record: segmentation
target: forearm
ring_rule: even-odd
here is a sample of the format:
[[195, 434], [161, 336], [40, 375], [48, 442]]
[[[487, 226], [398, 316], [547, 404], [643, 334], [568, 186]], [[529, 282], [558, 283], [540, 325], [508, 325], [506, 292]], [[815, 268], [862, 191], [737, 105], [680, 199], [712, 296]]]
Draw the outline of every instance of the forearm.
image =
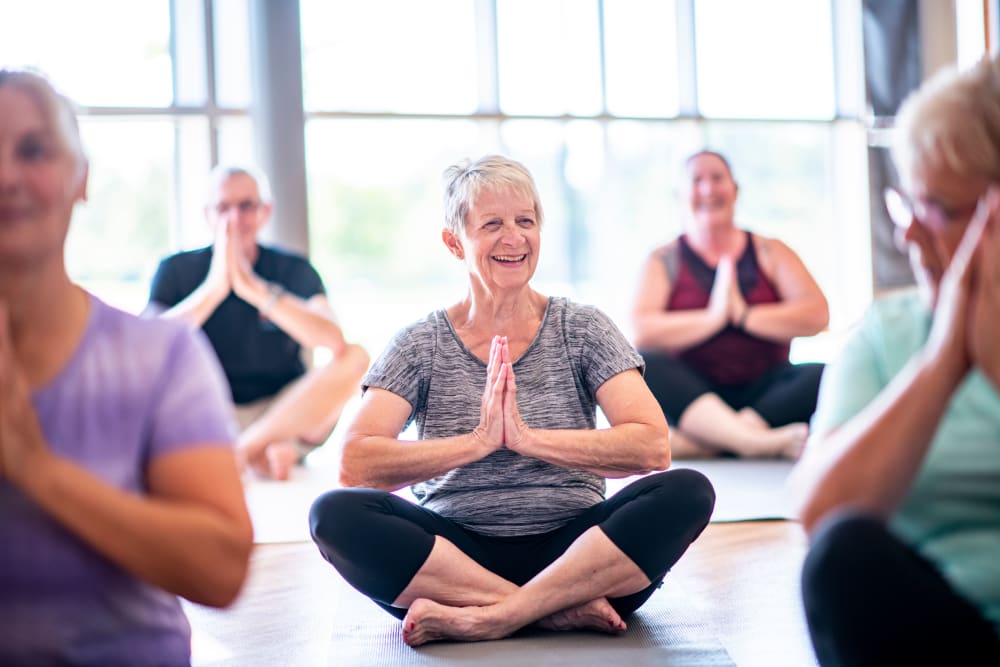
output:
[[46, 453], [21, 485], [22, 489], [52, 517], [96, 551], [140, 579], [198, 603], [219, 606], [229, 604], [238, 592], [245, 576], [252, 535], [249, 523], [238, 521], [214, 508], [185, 501], [136, 495], [114, 487], [73, 462]]
[[342, 486], [371, 488], [392, 491], [436, 477], [456, 468], [481, 459], [494, 451], [473, 433], [446, 438], [420, 441], [403, 441], [383, 436], [367, 435], [349, 435], [344, 444], [340, 468], [340, 482]]
[[158, 314], [159, 317], [170, 319], [177, 319], [187, 322], [196, 328], [200, 328], [224, 300], [228, 294], [211, 288], [203, 283], [184, 299], [172, 307]]
[[706, 308], [702, 309], [649, 313], [635, 317], [636, 348], [641, 349], [660, 350], [675, 352], [684, 350], [708, 339], [723, 329], [726, 324], [725, 317]]
[[330, 312], [313, 308], [304, 300], [286, 291], [276, 295], [270, 290], [265, 282], [263, 290], [252, 296], [244, 297], [266, 317], [303, 347], [326, 347], [338, 354], [345, 346], [345, 342], [341, 329]]
[[579, 429], [557, 430], [528, 429], [522, 441], [512, 448], [520, 454], [537, 458], [562, 467], [586, 470], [603, 476], [614, 478], [646, 473], [656, 470], [664, 470], [670, 466], [669, 434], [667, 429], [640, 423], [624, 423], [605, 429]]
[[965, 374], [937, 360], [925, 358], [921, 355], [913, 360], [867, 408], [831, 434], [811, 442], [790, 481], [792, 490], [797, 499], [803, 524], [809, 532], [830, 511], [846, 506], [857, 507], [883, 517], [891, 515], [906, 497], [921, 467], [953, 394]]
[[759, 337], [781, 341], [787, 341], [799, 336], [809, 336], [817, 334], [827, 326], [829, 318], [825, 300], [811, 300], [807, 301], [785, 302], [763, 304], [750, 304], [742, 317], [742, 328], [749, 333]]

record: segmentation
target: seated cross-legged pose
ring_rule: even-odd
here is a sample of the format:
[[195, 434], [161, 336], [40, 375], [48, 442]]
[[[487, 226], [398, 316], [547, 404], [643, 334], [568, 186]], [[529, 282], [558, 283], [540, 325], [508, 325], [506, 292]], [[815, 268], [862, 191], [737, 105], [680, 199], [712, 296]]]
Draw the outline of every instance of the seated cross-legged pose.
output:
[[[347, 401], [355, 394], [370, 359], [359, 345], [347, 343], [327, 299], [319, 274], [305, 257], [257, 242], [259, 234], [271, 217], [272, 203], [266, 177], [241, 166], [219, 166], [211, 173], [205, 213], [215, 235], [212, 246], [175, 254], [162, 261], [152, 282], [148, 312], [166, 318], [183, 320], [203, 329], [220, 360], [228, 379], [241, 430], [237, 450], [239, 459], [263, 475], [276, 479], [286, 479], [293, 464], [328, 439]], [[329, 363], [308, 369], [302, 358], [302, 349], [325, 347], [333, 354]]]
[[737, 228], [733, 218], [738, 189], [728, 162], [720, 153], [704, 150], [686, 159], [684, 189], [690, 210], [687, 233], [651, 253], [646, 261], [633, 308], [634, 340], [646, 363], [645, 379], [674, 429], [673, 449], [674, 457], [707, 457], [727, 453], [750, 457], [798, 457], [806, 438], [823, 366], [816, 363], [790, 364], [789, 351], [791, 338], [816, 334], [828, 324], [827, 300], [799, 257], [785, 243]]
[[[641, 377], [642, 360], [607, 316], [595, 308], [538, 293], [529, 285], [539, 258], [542, 210], [533, 180], [523, 165], [499, 155], [459, 163], [446, 171], [444, 244], [469, 272], [468, 293], [460, 302], [431, 314], [399, 332], [363, 380], [365, 392], [359, 412], [346, 431], [340, 476], [344, 487], [319, 497], [310, 512], [311, 532], [322, 554], [352, 585], [403, 621], [403, 640], [412, 647], [434, 640], [481, 640], [502, 638], [531, 623], [554, 630], [581, 628], [611, 633], [624, 632], [628, 615], [645, 602], [709, 520], [715, 496], [709, 481], [693, 470], [652, 473], [605, 500], [605, 479], [667, 469], [670, 459], [668, 424]], [[415, 419], [419, 440], [401, 442], [398, 435]], [[419, 505], [390, 493], [409, 484]], [[596, 430], [595, 406], [602, 408], [611, 427]]]
[[236, 597], [246, 574], [253, 536], [233, 452], [235, 430], [224, 379], [209, 345], [200, 335], [177, 323], [143, 320], [107, 305], [72, 282], [65, 271], [64, 246], [75, 204], [85, 199], [88, 171], [72, 107], [40, 74], [0, 68], [0, 665], [188, 665], [191, 657], [191, 631], [177, 595], [206, 605], [225, 606]]
[[918, 288], [876, 300], [824, 377], [813, 427], [814, 437], [789, 482], [800, 503], [802, 521], [812, 541], [802, 572], [802, 594], [813, 644], [821, 665], [1000, 665], [1000, 341], [996, 332], [1000, 316], [1000, 61], [994, 57], [964, 72], [946, 71], [922, 85], [899, 109], [893, 154], [902, 187], [885, 191], [889, 213], [908, 249]]

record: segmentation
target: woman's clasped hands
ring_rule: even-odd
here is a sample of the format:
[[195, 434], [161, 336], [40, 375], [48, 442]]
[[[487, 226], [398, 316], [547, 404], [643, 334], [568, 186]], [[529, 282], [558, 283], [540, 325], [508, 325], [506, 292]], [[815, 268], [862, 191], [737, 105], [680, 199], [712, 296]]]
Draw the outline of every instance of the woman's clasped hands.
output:
[[928, 348], [930, 354], [948, 359], [960, 378], [972, 368], [977, 368], [985, 374], [996, 387], [1000, 388], [1000, 350], [996, 344], [996, 323], [1000, 321], [1000, 187], [992, 186], [982, 198], [943, 277], [935, 306], [933, 323]]
[[474, 437], [490, 447], [492, 451], [505, 447], [515, 451], [525, 442], [528, 428], [520, 416], [517, 403], [517, 387], [506, 336], [493, 336], [487, 367], [487, 376], [482, 398], [480, 423], [473, 432]]

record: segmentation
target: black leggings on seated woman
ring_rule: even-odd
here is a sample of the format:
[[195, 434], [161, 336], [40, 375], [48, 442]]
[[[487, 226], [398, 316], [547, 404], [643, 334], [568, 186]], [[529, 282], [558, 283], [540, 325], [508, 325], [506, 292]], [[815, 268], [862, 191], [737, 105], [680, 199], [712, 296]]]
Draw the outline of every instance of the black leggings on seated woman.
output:
[[817, 531], [804, 564], [802, 574], [802, 595], [811, 638], [819, 663], [824, 667], [840, 666], [927, 665], [1000, 665], [1000, 634], [971, 602], [954, 590], [934, 565], [890, 532], [882, 520], [862, 513], [847, 511], [827, 519]]
[[391, 606], [427, 560], [437, 535], [445, 538], [481, 566], [520, 587], [563, 554], [574, 541], [588, 529], [597, 525], [610, 540], [644, 572], [652, 584], [638, 593], [608, 600], [623, 619], [647, 600], [669, 570], [708, 523], [716, 498], [710, 481], [694, 470], [679, 470], [653, 474], [637, 480], [608, 499], [590, 507], [565, 526], [547, 533], [514, 537], [490, 537], [470, 531], [432, 511], [387, 492], [370, 489], [339, 489], [326, 493], [315, 501], [310, 512], [311, 533], [322, 554], [350, 584], [399, 619], [405, 617], [406, 609]]

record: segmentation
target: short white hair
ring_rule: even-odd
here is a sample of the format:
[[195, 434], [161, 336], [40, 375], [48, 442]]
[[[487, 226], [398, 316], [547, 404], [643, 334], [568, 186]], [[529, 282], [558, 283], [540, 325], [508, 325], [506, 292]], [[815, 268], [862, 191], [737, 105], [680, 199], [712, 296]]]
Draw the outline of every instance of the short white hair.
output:
[[273, 201], [269, 182], [265, 174], [255, 167], [231, 164], [219, 164], [210, 173], [205, 194], [205, 203], [209, 206], [216, 204], [215, 197], [222, 184], [231, 178], [237, 176], [246, 176], [255, 182], [260, 198], [263, 202], [269, 203]]
[[986, 56], [970, 69], [961, 72], [953, 68], [947, 68], [935, 75], [907, 97], [897, 114], [892, 156], [904, 186], [911, 185], [914, 170], [921, 165], [943, 167], [963, 177], [985, 178], [1000, 182], [1000, 58]]
[[487, 155], [474, 161], [465, 159], [449, 167], [444, 173], [445, 188], [444, 195], [445, 227], [453, 233], [457, 234], [464, 228], [469, 210], [477, 196], [484, 191], [508, 190], [527, 197], [532, 201], [537, 224], [541, 226], [543, 215], [542, 207], [534, 181], [528, 169], [521, 163], [501, 155]]

